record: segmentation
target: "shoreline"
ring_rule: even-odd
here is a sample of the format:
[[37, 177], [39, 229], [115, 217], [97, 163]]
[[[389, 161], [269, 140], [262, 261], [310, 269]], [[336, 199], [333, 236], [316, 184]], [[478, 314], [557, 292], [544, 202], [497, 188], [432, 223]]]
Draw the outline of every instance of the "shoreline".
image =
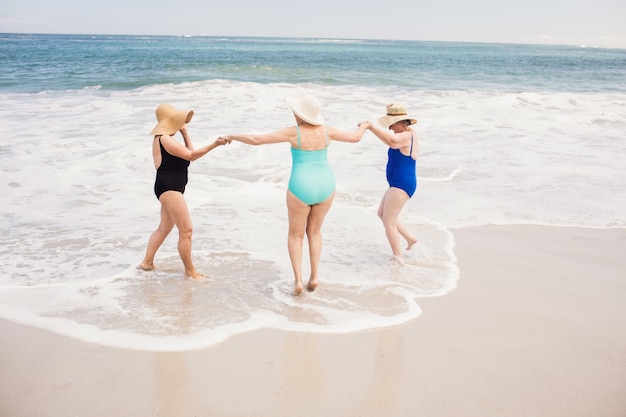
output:
[[626, 295], [626, 230], [506, 225], [452, 229], [460, 277], [455, 289], [444, 296], [418, 299], [423, 314], [408, 323], [390, 328], [338, 335], [259, 330], [236, 336], [210, 348], [181, 352], [153, 352], [126, 350], [87, 343], [39, 329], [0, 320], [3, 337], [0, 346], [0, 416], [98, 416], [131, 415], [135, 417], [182, 415], [213, 416], [483, 416], [626, 416], [626, 405], [621, 397], [626, 390], [626, 316], [622, 305]]

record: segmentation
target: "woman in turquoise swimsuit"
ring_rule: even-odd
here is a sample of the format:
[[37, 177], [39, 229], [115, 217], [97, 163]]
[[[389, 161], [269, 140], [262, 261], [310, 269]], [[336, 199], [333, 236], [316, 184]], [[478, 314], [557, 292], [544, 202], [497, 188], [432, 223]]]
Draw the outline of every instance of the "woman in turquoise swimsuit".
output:
[[388, 240], [392, 249], [393, 259], [403, 264], [401, 241], [401, 237], [407, 241], [407, 249], [411, 249], [417, 240], [398, 218], [403, 207], [413, 195], [417, 187], [416, 166], [416, 160], [418, 156], [419, 147], [417, 134], [410, 126], [416, 123], [416, 119], [408, 116], [406, 108], [400, 104], [388, 104], [387, 109], [387, 114], [379, 119], [380, 127], [368, 122], [363, 123], [384, 143], [389, 146], [386, 174], [389, 187], [383, 196], [378, 211], [378, 215], [382, 220]]
[[293, 269], [295, 282], [294, 293], [299, 296], [303, 291], [301, 268], [303, 240], [305, 233], [308, 239], [311, 271], [306, 290], [314, 291], [318, 284], [318, 269], [322, 246], [321, 228], [325, 217], [331, 207], [335, 191], [335, 178], [327, 158], [327, 151], [331, 141], [354, 142], [360, 141], [368, 125], [359, 126], [354, 132], [343, 131], [329, 126], [323, 126], [320, 101], [314, 96], [307, 94], [300, 96], [287, 98], [287, 102], [295, 117], [296, 125], [264, 134], [237, 134], [220, 137], [229, 142], [233, 140], [252, 145], [259, 145], [286, 142], [291, 145], [292, 167], [286, 199], [289, 220], [288, 249]]

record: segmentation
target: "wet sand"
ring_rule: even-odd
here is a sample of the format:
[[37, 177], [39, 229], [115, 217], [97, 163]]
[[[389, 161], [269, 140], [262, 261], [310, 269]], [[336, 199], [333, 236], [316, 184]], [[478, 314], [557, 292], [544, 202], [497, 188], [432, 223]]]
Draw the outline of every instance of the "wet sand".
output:
[[483, 417], [548, 416], [553, 417], [626, 416], [626, 229], [609, 230], [531, 226], [486, 226], [453, 230], [461, 277], [457, 288], [445, 296], [419, 300], [423, 315], [402, 326], [344, 335], [326, 335], [263, 330], [240, 335], [215, 346], [197, 351], [162, 353], [117, 349], [80, 341], [0, 319], [0, 417], [131, 416], [135, 417], [176, 416], [325, 416], [418, 416]]

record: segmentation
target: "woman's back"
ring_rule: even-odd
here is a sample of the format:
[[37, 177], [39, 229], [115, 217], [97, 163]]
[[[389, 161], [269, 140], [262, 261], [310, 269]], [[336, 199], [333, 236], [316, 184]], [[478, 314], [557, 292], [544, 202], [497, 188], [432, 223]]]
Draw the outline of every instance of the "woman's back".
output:
[[320, 203], [328, 199], [334, 192], [336, 183], [334, 174], [328, 162], [327, 153], [327, 148], [329, 141], [325, 129], [315, 126], [313, 130], [308, 128], [302, 129], [297, 125], [297, 147], [291, 147], [292, 163], [292, 168], [288, 188], [299, 200], [308, 205], [312, 205]]

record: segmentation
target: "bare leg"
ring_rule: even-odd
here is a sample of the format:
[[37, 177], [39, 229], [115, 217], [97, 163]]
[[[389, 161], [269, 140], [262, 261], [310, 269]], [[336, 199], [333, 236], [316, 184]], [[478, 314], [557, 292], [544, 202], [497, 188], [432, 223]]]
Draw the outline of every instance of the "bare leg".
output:
[[160, 216], [160, 223], [156, 230], [150, 236], [145, 256], [143, 260], [140, 264], [140, 268], [144, 270], [154, 270], [154, 258], [156, 253], [172, 229], [174, 224], [167, 211], [163, 205], [161, 205]]
[[286, 200], [288, 211], [289, 226], [288, 237], [288, 249], [294, 275], [294, 295], [301, 295], [303, 291], [302, 276], [301, 270], [302, 264], [302, 245], [306, 226], [307, 218], [312, 208], [305, 204], [289, 191], [287, 191]]
[[318, 285], [318, 272], [323, 243], [321, 232], [321, 228], [326, 215], [331, 208], [335, 194], [333, 193], [328, 199], [323, 202], [313, 206], [307, 220], [306, 230], [309, 246], [309, 251], [311, 267], [310, 277], [307, 286], [307, 291], [314, 291]]
[[195, 268], [192, 261], [192, 237], [193, 227], [187, 205], [182, 193], [174, 191], [167, 191], [161, 195], [160, 200], [163, 206], [167, 211], [171, 219], [176, 226], [179, 232], [178, 251], [185, 268], [185, 274], [191, 278], [196, 279], [203, 278], [203, 275], [198, 272]]
[[[391, 186], [385, 193], [379, 206], [378, 215], [383, 222], [385, 232], [391, 247], [394, 258], [402, 264], [401, 234], [398, 228], [398, 217], [404, 205], [409, 199], [408, 195], [402, 190]], [[406, 229], [402, 225], [403, 232], [407, 233]]]
[[403, 238], [407, 241], [407, 245], [406, 250], [410, 250], [417, 242], [417, 239], [413, 236], [410, 233], [404, 224], [399, 220], [397, 222], [398, 233], [399, 232]]
[[[396, 227], [401, 236], [407, 241], [407, 245], [406, 249], [409, 250], [417, 243], [417, 239], [413, 236], [402, 222], [396, 217]], [[378, 213], [379, 216], [382, 220], [382, 214], [384, 210], [385, 204], [385, 197], [388, 196], [386, 192], [381, 202]], [[405, 202], [402, 207], [404, 206]]]

